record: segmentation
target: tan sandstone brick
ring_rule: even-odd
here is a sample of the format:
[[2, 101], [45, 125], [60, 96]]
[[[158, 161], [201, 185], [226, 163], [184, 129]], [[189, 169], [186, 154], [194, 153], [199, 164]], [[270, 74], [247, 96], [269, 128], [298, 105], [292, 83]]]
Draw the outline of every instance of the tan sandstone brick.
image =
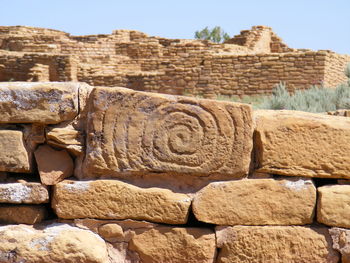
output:
[[191, 199], [185, 194], [175, 193], [169, 190], [160, 188], [142, 188], [116, 180], [78, 181], [67, 181], [55, 184], [52, 205], [58, 217], [66, 219], [88, 218], [107, 219], [126, 219], [147, 220], [152, 222], [156, 222], [172, 224], [185, 224], [187, 221]]
[[120, 88], [95, 88], [92, 92], [92, 97], [90, 101], [87, 142], [87, 151], [84, 166], [84, 173], [82, 177], [91, 178], [102, 176], [111, 176], [116, 173], [167, 172], [187, 173], [197, 175], [204, 175], [218, 173], [235, 177], [241, 177], [247, 174], [250, 161], [250, 154], [252, 146], [252, 128], [251, 109], [249, 105], [173, 96], [141, 92]]
[[331, 226], [346, 227], [350, 227], [350, 185], [330, 185], [328, 186], [323, 186], [318, 188], [317, 219], [318, 222]]
[[255, 111], [256, 125], [256, 129], [254, 141], [256, 149], [258, 172], [263, 172], [291, 176], [323, 177], [328, 178], [350, 178], [350, 119], [334, 116], [294, 111], [265, 111]]
[[0, 83], [0, 123], [38, 123], [53, 124], [73, 119], [78, 113], [78, 93], [79, 83], [57, 83], [13, 82], [14, 83], [9, 82], [5, 83]]
[[312, 262], [323, 263], [335, 263], [339, 262], [339, 255], [336, 251], [332, 249], [332, 241], [326, 228], [318, 227], [313, 228], [297, 226], [245, 226], [225, 227], [216, 227], [217, 246], [220, 250], [218, 256], [217, 263], [224, 263], [234, 262], [245, 263], [261, 263], [263, 262], [276, 263], [286, 262], [291, 263], [308, 263]]
[[193, 211], [197, 219], [204, 222], [220, 225], [295, 225], [308, 224], [312, 223], [316, 201], [316, 189], [311, 180], [298, 179], [293, 180], [255, 179], [249, 179], [226, 182], [213, 182], [201, 190], [195, 195], [192, 206]]

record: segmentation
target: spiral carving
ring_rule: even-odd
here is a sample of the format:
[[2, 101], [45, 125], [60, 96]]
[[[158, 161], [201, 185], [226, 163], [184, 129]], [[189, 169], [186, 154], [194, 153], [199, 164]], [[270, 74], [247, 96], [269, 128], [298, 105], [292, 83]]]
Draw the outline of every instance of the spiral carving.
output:
[[[189, 98], [133, 92], [128, 92], [122, 96], [112, 96], [107, 103], [100, 98], [98, 103], [95, 102], [95, 111], [99, 112], [97, 117], [93, 118], [94, 133], [90, 139], [95, 142], [94, 147], [99, 150], [106, 167], [116, 172], [136, 172], [140, 171], [171, 172], [202, 174], [214, 173], [223, 171], [227, 172], [232, 164], [232, 156], [236, 141], [236, 120], [226, 108], [226, 104], [205, 100], [198, 100]], [[102, 137], [96, 144], [96, 137], [98, 133]]]

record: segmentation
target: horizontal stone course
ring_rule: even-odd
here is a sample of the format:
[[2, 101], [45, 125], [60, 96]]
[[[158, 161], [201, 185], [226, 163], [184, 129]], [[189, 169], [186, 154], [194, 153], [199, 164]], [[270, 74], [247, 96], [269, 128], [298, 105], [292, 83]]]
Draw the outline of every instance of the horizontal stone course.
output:
[[185, 194], [175, 193], [169, 190], [160, 188], [142, 188], [116, 180], [77, 181], [66, 180], [54, 186], [52, 206], [59, 218], [68, 219], [86, 218], [107, 219], [132, 219], [171, 224], [186, 224], [191, 202], [191, 198]]
[[74, 119], [78, 113], [78, 95], [79, 83], [39, 83], [17, 82], [6, 82], [4, 83], [0, 83], [0, 123], [36, 123], [53, 124]]
[[220, 226], [216, 228], [217, 245], [220, 249], [216, 263], [240, 262], [241, 263], [259, 263], [263, 262], [276, 263], [284, 262], [297, 263], [307, 263], [311, 262], [324, 263], [335, 263], [339, 262], [339, 254], [332, 247], [332, 240], [328, 232], [327, 228], [321, 227], [282, 226], [236, 226], [232, 227]]
[[195, 195], [192, 206], [194, 214], [199, 221], [220, 225], [300, 225], [309, 224], [313, 222], [315, 204], [316, 204], [316, 189], [311, 180], [297, 179], [285, 179], [281, 180], [269, 179], [249, 179], [225, 182], [214, 182], [205, 187]]
[[253, 112], [256, 120], [255, 136], [254, 140], [256, 151], [256, 161], [257, 171], [288, 176], [299, 176], [329, 178], [350, 178], [350, 144], [348, 143], [350, 139], [350, 119], [342, 117], [294, 111], [284, 111], [263, 110]]
[[49, 203], [49, 195], [47, 187], [38, 183], [0, 183], [0, 203], [24, 204], [34, 204]]

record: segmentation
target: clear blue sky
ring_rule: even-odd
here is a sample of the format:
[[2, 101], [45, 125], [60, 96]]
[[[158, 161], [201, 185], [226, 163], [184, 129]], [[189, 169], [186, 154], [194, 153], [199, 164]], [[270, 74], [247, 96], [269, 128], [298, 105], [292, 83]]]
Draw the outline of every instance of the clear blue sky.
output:
[[231, 35], [238, 34], [240, 30], [248, 29], [254, 25], [264, 25], [271, 26], [274, 30], [289, 46], [294, 48], [329, 49], [337, 52], [350, 54], [350, 0], [291, 0], [287, 1], [279, 0], [242, 0], [236, 1], [221, 0], [211, 1], [203, 0], [199, 1], [195, 0], [158, 1], [154, 0], [135, 1], [129, 0], [119, 1], [113, 0], [0, 0], [1, 7], [0, 16], [0, 25], [23, 25], [52, 28], [65, 31], [74, 35], [79, 35], [105, 33], [110, 33], [115, 29], [132, 29], [142, 31], [148, 34], [170, 38], [193, 38], [194, 32], [207, 26], [212, 27], [218, 25]]

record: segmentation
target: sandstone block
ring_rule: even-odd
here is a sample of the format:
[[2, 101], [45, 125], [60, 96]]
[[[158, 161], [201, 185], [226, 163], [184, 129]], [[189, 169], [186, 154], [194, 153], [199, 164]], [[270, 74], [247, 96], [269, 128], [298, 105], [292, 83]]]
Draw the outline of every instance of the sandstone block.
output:
[[1, 238], [0, 247], [0, 262], [52, 263], [56, 262], [73, 263], [78, 262], [101, 263], [109, 263], [107, 248], [105, 242], [97, 235], [90, 231], [81, 229], [65, 224], [51, 224], [51, 225], [31, 227], [32, 226], [16, 225], [4, 226], [0, 228], [0, 234]]
[[220, 225], [300, 225], [312, 223], [316, 201], [316, 189], [311, 181], [302, 179], [288, 180], [260, 179], [246, 179], [242, 180], [225, 182], [214, 182], [205, 187], [196, 194], [193, 201], [192, 208], [195, 215], [199, 221]]
[[256, 134], [254, 142], [256, 149], [258, 172], [263, 172], [291, 176], [323, 177], [328, 178], [350, 178], [350, 145], [348, 142], [350, 139], [350, 120], [342, 117], [324, 115], [293, 111], [255, 111], [256, 123]]
[[73, 175], [74, 164], [72, 159], [66, 150], [56, 150], [47, 145], [43, 145], [38, 147], [38, 148], [34, 153], [38, 168], [41, 181], [44, 185], [52, 185], [56, 184], [64, 179]]
[[0, 130], [0, 171], [15, 172], [30, 172], [31, 167], [30, 162], [29, 154], [26, 149], [23, 139], [23, 134], [21, 131], [9, 130]]
[[59, 218], [67, 219], [86, 218], [109, 219], [133, 219], [172, 224], [185, 224], [187, 221], [191, 200], [187, 195], [173, 192], [167, 189], [155, 188], [142, 188], [116, 180], [78, 181], [67, 181], [56, 184], [54, 188], [53, 201], [52, 205]]
[[0, 83], [0, 123], [38, 123], [53, 124], [74, 119], [78, 112], [78, 91], [79, 83], [54, 83], [50, 82], [44, 83], [15, 82], [11, 83], [8, 82], [4, 83]]
[[45, 207], [41, 205], [0, 205], [0, 223], [5, 224], [34, 224], [39, 223], [43, 220], [44, 220], [47, 215], [47, 211]]
[[350, 185], [333, 185], [320, 187], [318, 189], [317, 215], [317, 221], [324, 224], [331, 226], [346, 227], [350, 227]]
[[166, 172], [187, 173], [197, 175], [205, 175], [218, 173], [235, 177], [241, 177], [247, 174], [250, 161], [250, 154], [252, 146], [252, 128], [251, 107], [248, 105], [165, 95], [141, 92], [120, 88], [96, 88], [92, 91], [89, 109], [87, 148], [87, 153], [84, 164], [84, 177], [88, 178], [112, 176], [119, 173]]
[[337, 252], [332, 249], [332, 241], [326, 228], [313, 228], [297, 226], [246, 226], [224, 227], [216, 227], [217, 246], [220, 250], [217, 261], [219, 263], [237, 262], [244, 263], [259, 263], [263, 262], [276, 263], [284, 262], [297, 263], [307, 263], [312, 262], [323, 263], [335, 263], [339, 262], [339, 256]]
[[342, 256], [342, 263], [350, 263], [350, 230], [346, 229], [338, 228], [333, 228], [329, 230], [329, 232], [332, 238], [333, 244], [333, 248], [340, 252]]
[[142, 233], [136, 234], [131, 240], [129, 244], [129, 249], [137, 252], [142, 262], [148, 262], [161, 263], [165, 262], [180, 263], [186, 262], [191, 263], [203, 262], [211, 263], [215, 261], [216, 249], [215, 234], [210, 229], [169, 227], [165, 226], [158, 226]]
[[0, 203], [27, 204], [35, 204], [48, 203], [49, 199], [49, 196], [47, 187], [38, 183], [0, 183]]

